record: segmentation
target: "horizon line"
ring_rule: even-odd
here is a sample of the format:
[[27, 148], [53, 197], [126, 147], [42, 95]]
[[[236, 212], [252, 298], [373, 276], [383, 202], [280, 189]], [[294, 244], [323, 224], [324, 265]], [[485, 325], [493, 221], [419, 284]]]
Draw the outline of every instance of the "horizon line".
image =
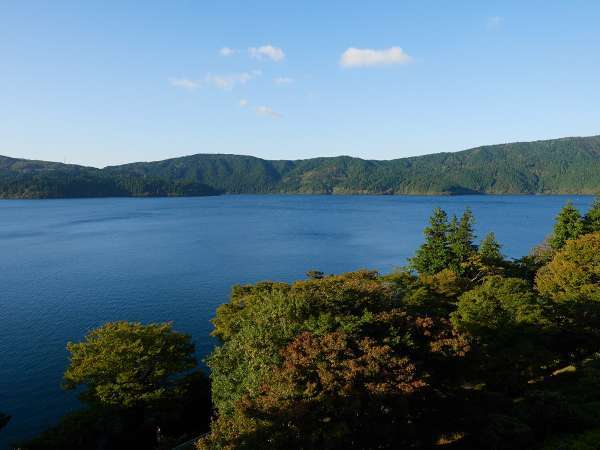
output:
[[48, 160], [23, 158], [4, 155], [0, 155], [0, 158], [6, 158], [21, 161], [40, 162], [60, 164], [68, 166], [73, 166], [89, 168], [100, 170], [134, 164], [148, 164], [186, 158], [202, 155], [209, 156], [232, 156], [252, 158], [264, 161], [277, 162], [284, 161], [288, 162], [303, 161], [318, 159], [350, 158], [364, 161], [383, 162], [445, 154], [453, 154], [489, 147], [519, 144], [523, 144], [571, 139], [581, 139], [600, 138], [600, 134], [592, 134], [594, 135], [576, 136], [566, 136], [555, 138], [540, 139], [519, 141], [510, 141], [501, 143], [489, 144], [484, 144], [473, 147], [452, 151], [444, 151], [386, 159], [375, 159], [365, 158], [343, 154], [332, 156], [320, 156], [304, 158], [286, 159], [269, 159], [247, 154], [235, 153], [194, 153], [154, 160], [140, 160], [104, 166], [100, 167], [89, 165]]

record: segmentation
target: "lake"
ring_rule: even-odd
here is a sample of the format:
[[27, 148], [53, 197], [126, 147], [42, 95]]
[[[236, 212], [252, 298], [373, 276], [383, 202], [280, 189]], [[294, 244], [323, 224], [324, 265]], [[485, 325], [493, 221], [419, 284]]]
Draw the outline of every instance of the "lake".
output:
[[584, 211], [594, 198], [582, 196], [468, 196], [446, 197], [402, 196], [221, 196], [217, 197], [140, 199], [0, 200], [0, 409], [14, 417], [0, 435], [0, 448], [8, 447], [8, 442], [31, 436], [55, 422], [64, 412], [78, 407], [74, 394], [60, 391], [61, 376], [68, 362], [65, 342], [82, 338], [87, 331], [110, 320], [173, 321], [175, 329], [193, 334], [200, 357], [207, 354], [215, 342], [209, 338], [210, 320], [216, 307], [227, 300], [232, 285], [268, 279], [288, 281], [303, 277], [307, 270], [316, 269], [329, 273], [371, 268], [386, 272], [405, 263], [422, 241], [422, 231], [434, 206], [459, 215], [467, 205], [475, 213], [478, 236], [494, 230], [506, 256], [521, 257], [550, 232], [554, 217], [569, 198]]

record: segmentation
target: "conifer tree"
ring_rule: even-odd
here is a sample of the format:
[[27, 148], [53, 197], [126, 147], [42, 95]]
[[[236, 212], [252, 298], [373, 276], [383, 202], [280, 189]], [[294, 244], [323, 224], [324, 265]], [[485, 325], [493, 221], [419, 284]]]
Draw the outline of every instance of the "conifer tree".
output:
[[473, 242], [475, 238], [473, 227], [474, 219], [471, 209], [467, 208], [458, 222], [454, 216], [449, 226], [448, 240], [452, 254], [452, 261], [451, 265], [459, 274], [461, 271], [461, 264], [465, 262], [475, 253], [477, 249]]
[[583, 233], [583, 223], [580, 212], [575, 208], [570, 200], [563, 208], [557, 217], [550, 243], [551, 247], [555, 250], [559, 250], [563, 247], [567, 240], [575, 239]]
[[453, 214], [449, 222], [448, 227], [448, 235], [449, 239], [457, 232], [459, 225], [459, 223], [456, 214]]
[[483, 239], [480, 244], [479, 249], [479, 254], [485, 263], [495, 265], [493, 264], [497, 264], [503, 260], [503, 256], [501, 252], [501, 244], [497, 241], [494, 233], [490, 231]]
[[600, 194], [596, 199], [592, 205], [590, 209], [585, 216], [583, 220], [584, 224], [584, 232], [587, 233], [597, 232], [600, 231]]
[[448, 267], [452, 260], [452, 256], [450, 246], [448, 240], [448, 230], [449, 226], [446, 212], [439, 208], [436, 208], [430, 218], [430, 225], [424, 229], [425, 241], [410, 261], [411, 267], [421, 274], [434, 274]]

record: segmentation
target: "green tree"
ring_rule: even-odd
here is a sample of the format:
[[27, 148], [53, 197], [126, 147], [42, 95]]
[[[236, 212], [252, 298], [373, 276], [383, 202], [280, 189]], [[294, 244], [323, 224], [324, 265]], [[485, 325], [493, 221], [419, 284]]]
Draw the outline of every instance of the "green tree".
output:
[[474, 244], [475, 235], [473, 230], [474, 218], [471, 210], [466, 208], [460, 220], [457, 221], [454, 215], [449, 226], [448, 239], [452, 257], [452, 261], [450, 265], [457, 273], [462, 274], [464, 270], [463, 266], [469, 259], [476, 252], [477, 248]]
[[501, 252], [501, 244], [497, 241], [494, 233], [490, 231], [483, 239], [480, 244], [478, 252], [482, 259], [486, 264], [492, 265], [496, 265], [502, 262], [504, 258]]
[[597, 232], [600, 231], [600, 194], [595, 200], [590, 209], [585, 215], [583, 220], [584, 224], [584, 232], [587, 233]]
[[168, 398], [173, 395], [177, 385], [173, 378], [196, 367], [194, 347], [190, 336], [173, 331], [170, 323], [145, 325], [121, 321], [106, 324], [88, 333], [83, 341], [78, 343], [69, 342], [66, 347], [70, 353], [70, 364], [64, 375], [64, 386], [69, 389], [82, 385], [87, 388], [82, 395], [83, 399], [108, 405], [127, 407]]
[[283, 361], [281, 366], [274, 367], [259, 396], [243, 398], [239, 403], [236, 421], [221, 415], [211, 434], [199, 442], [199, 449], [210, 449], [228, 445], [234, 448], [265, 448], [267, 441], [270, 448], [320, 448], [324, 449], [353, 448], [387, 448], [411, 444], [410, 419], [408, 412], [408, 398], [426, 386], [413, 363], [406, 356], [397, 354], [389, 345], [382, 345], [369, 338], [357, 338], [342, 332], [334, 332], [319, 336], [309, 332], [303, 332], [281, 351]]
[[457, 310], [452, 314], [452, 323], [459, 329], [477, 337], [491, 336], [494, 341], [501, 335], [507, 333], [514, 333], [515, 328], [525, 325], [535, 325], [543, 322], [542, 307], [527, 282], [517, 278], [504, 278], [500, 276], [493, 276], [486, 279], [484, 283], [461, 296], [457, 306]]
[[555, 250], [561, 249], [565, 244], [567, 240], [575, 239], [583, 233], [583, 223], [580, 212], [575, 208], [570, 200], [563, 208], [557, 217], [550, 242], [551, 247]]
[[475, 238], [475, 236], [473, 228], [475, 221], [473, 214], [470, 208], [467, 207], [460, 219], [456, 222], [456, 226], [449, 234], [450, 241], [454, 254], [462, 260], [465, 260], [477, 249], [473, 242]]
[[583, 235], [575, 240], [568, 241], [563, 249], [556, 254], [550, 262], [539, 270], [535, 279], [536, 286], [539, 292], [560, 303], [580, 302], [584, 303], [592, 301], [600, 303], [600, 232]]
[[544, 314], [545, 308], [543, 301], [536, 296], [528, 282], [518, 278], [506, 278], [499, 276], [490, 276], [480, 285], [462, 295], [459, 300], [456, 311], [451, 314], [451, 321], [458, 331], [467, 335], [473, 346], [472, 357], [471, 377], [481, 377], [491, 389], [516, 392], [524, 388], [530, 379], [548, 374], [548, 366], [555, 360], [554, 353], [547, 351], [543, 337], [549, 328], [549, 324]]
[[430, 225], [424, 229], [425, 241], [417, 251], [414, 257], [410, 259], [410, 263], [411, 267], [421, 274], [432, 275], [448, 267], [452, 260], [452, 253], [448, 236], [449, 225], [446, 212], [439, 208], [435, 208], [430, 218]]
[[325, 276], [324, 272], [317, 270], [310, 270], [306, 272], [306, 276], [309, 278], [316, 279], [320, 279], [324, 277]]
[[[218, 410], [218, 418], [213, 422], [211, 435], [201, 441], [200, 448], [264, 448], [268, 441], [271, 448], [339, 448], [341, 443], [351, 448], [389, 447], [406, 439], [420, 414], [418, 405], [411, 416], [407, 416], [408, 397], [418, 392], [426, 383], [450, 385], [453, 378], [445, 363], [466, 348], [466, 342], [454, 334], [450, 322], [435, 311], [443, 300], [418, 282], [417, 278], [407, 273], [383, 280], [376, 272], [360, 271], [353, 273], [295, 282], [290, 285], [282, 283], [263, 283], [235, 288], [230, 302], [217, 310], [214, 333], [222, 342], [208, 359], [212, 382], [214, 403]], [[436, 305], [419, 317], [419, 311], [429, 304], [422, 296], [434, 297]], [[432, 439], [435, 433], [427, 426], [422, 430], [424, 439]], [[421, 301], [411, 296], [413, 288], [417, 290]]]

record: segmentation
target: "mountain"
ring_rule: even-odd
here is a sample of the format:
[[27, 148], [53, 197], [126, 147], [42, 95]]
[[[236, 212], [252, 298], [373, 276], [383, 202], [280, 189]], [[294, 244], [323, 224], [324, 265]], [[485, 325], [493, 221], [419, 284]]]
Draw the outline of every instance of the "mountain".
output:
[[89, 167], [0, 157], [0, 198], [30, 198], [187, 195], [292, 193], [327, 194], [594, 194], [600, 191], [600, 136], [593, 136], [485, 146], [452, 153], [442, 153], [384, 161], [366, 160], [345, 156], [299, 160], [268, 160], [247, 156], [216, 154], [200, 154], [154, 162], [140, 162], [98, 169]]
[[114, 174], [102, 169], [75, 165], [70, 165], [51, 162], [17, 159], [0, 156], [0, 198], [57, 198], [102, 197], [157, 196], [182, 196], [215, 195], [219, 193], [213, 188], [191, 180], [178, 180], [166, 179], [162, 177], [140, 176], [133, 174]]

